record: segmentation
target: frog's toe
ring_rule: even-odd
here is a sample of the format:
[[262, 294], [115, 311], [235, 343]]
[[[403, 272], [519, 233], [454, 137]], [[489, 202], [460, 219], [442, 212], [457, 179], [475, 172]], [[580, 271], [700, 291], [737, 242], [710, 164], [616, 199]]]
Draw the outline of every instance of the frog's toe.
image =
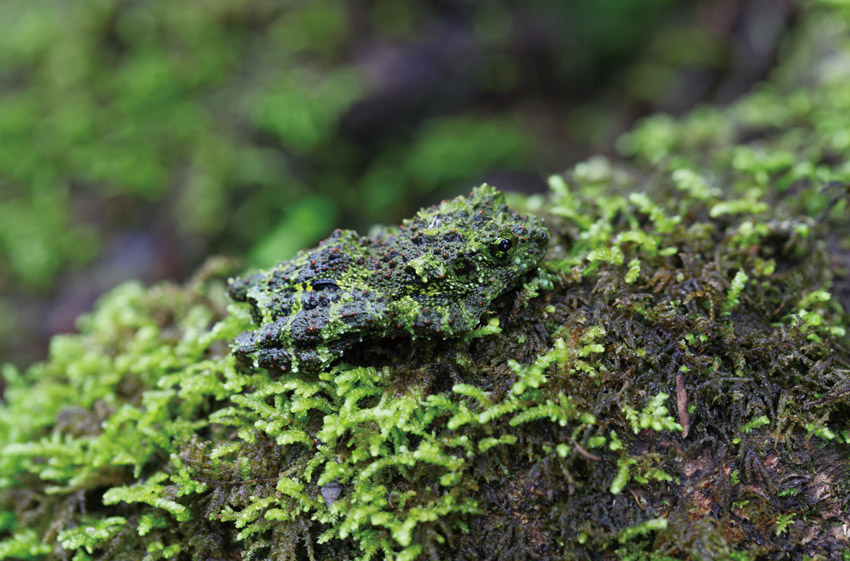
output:
[[281, 346], [280, 345], [280, 336], [282, 328], [282, 319], [274, 322], [266, 324], [257, 329], [254, 333], [253, 339], [257, 347], [269, 349]]
[[233, 341], [232, 351], [239, 361], [249, 361], [251, 353], [252, 353], [256, 350], [255, 337], [253, 331], [244, 331], [235, 337]]
[[324, 364], [315, 348], [301, 348], [295, 350], [295, 356], [297, 359], [298, 369], [305, 372], [317, 372], [321, 370]]
[[257, 364], [261, 367], [270, 370], [288, 370], [291, 363], [291, 358], [288, 352], [281, 348], [273, 348], [271, 349], [261, 349], [257, 354]]
[[326, 347], [307, 347], [294, 349], [294, 358], [300, 371], [313, 373], [322, 371], [328, 368], [332, 362], [343, 355], [343, 348], [350, 346], [339, 341], [334, 341]]
[[322, 329], [328, 325], [329, 321], [327, 312], [322, 308], [305, 311], [301, 311], [294, 317], [291, 323], [291, 336], [296, 345], [305, 347], [318, 345], [322, 340]]

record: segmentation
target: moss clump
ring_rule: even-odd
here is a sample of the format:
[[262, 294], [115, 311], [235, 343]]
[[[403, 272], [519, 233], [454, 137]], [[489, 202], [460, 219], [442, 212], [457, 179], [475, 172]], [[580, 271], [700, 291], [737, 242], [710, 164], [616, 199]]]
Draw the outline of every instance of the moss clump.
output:
[[[50, 360], [21, 373], [7, 366], [5, 403], [0, 412], [0, 558], [17, 559], [524, 559], [835, 559], [850, 549], [841, 527], [850, 497], [849, 412], [850, 217], [847, 208], [847, 149], [824, 116], [840, 113], [849, 87], [817, 75], [819, 87], [795, 92], [792, 99], [814, 96], [802, 108], [777, 101], [792, 79], [723, 110], [705, 110], [680, 121], [652, 118], [622, 142], [634, 158], [628, 165], [596, 158], [550, 180], [550, 194], [513, 202], [546, 218], [553, 242], [543, 270], [497, 300], [480, 328], [459, 340], [384, 341], [356, 348], [330, 371], [281, 375], [237, 365], [227, 349], [230, 338], [252, 325], [248, 309], [229, 303], [223, 293], [224, 264], [213, 265], [186, 287], [125, 285], [103, 299], [93, 313], [81, 320], [79, 334], [54, 338]], [[809, 15], [822, 18], [850, 29], [850, 14], [837, 8]], [[787, 116], [768, 127], [764, 114]]]

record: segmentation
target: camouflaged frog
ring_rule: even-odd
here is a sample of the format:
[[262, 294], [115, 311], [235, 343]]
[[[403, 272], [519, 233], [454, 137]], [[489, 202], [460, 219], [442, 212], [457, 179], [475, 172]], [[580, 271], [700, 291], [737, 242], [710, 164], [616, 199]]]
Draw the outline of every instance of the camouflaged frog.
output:
[[257, 328], [236, 337], [233, 351], [238, 358], [268, 369], [320, 371], [358, 341], [399, 336], [452, 338], [476, 328], [491, 301], [516, 284], [520, 277], [537, 267], [548, 247], [548, 233], [540, 218], [519, 214], [507, 206], [500, 191], [483, 184], [466, 197], [462, 196], [422, 210], [399, 227], [383, 230], [380, 234], [363, 238], [351, 230], [337, 230], [315, 248], [305, 251], [267, 271], [230, 281], [227, 291], [235, 301], [249, 302]]

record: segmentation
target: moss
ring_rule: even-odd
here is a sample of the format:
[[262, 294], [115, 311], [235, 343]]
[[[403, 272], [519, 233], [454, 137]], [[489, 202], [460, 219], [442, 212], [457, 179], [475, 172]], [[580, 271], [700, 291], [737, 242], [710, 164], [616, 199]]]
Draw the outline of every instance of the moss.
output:
[[[54, 338], [50, 359], [23, 372], [7, 366], [5, 403], [0, 410], [0, 558], [19, 559], [512, 559], [679, 559], [834, 558], [849, 547], [840, 529], [850, 496], [848, 469], [850, 250], [846, 181], [847, 148], [825, 114], [840, 115], [847, 85], [818, 74], [820, 87], [795, 91], [787, 104], [778, 101], [794, 84], [784, 68], [773, 85], [725, 109], [703, 109], [683, 119], [652, 118], [622, 141], [630, 162], [594, 158], [551, 180], [547, 199], [516, 199], [518, 205], [545, 215], [553, 241], [543, 270], [494, 302], [483, 327], [458, 340], [388, 340], [355, 348], [329, 372], [280, 374], [236, 364], [227, 347], [233, 336], [252, 326], [248, 308], [227, 302], [223, 289], [228, 265], [215, 262], [187, 286], [126, 284], [107, 295], [79, 325], [79, 333]], [[839, 6], [809, 14], [850, 28], [850, 15]]]

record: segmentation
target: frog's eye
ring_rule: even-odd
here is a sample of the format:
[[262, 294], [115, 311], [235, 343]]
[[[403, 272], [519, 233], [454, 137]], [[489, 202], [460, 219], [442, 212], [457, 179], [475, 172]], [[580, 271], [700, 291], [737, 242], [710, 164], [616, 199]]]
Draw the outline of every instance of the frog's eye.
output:
[[507, 237], [500, 237], [490, 243], [488, 250], [492, 257], [499, 260], [503, 260], [507, 258], [511, 249], [513, 248], [514, 244], [512, 239]]

